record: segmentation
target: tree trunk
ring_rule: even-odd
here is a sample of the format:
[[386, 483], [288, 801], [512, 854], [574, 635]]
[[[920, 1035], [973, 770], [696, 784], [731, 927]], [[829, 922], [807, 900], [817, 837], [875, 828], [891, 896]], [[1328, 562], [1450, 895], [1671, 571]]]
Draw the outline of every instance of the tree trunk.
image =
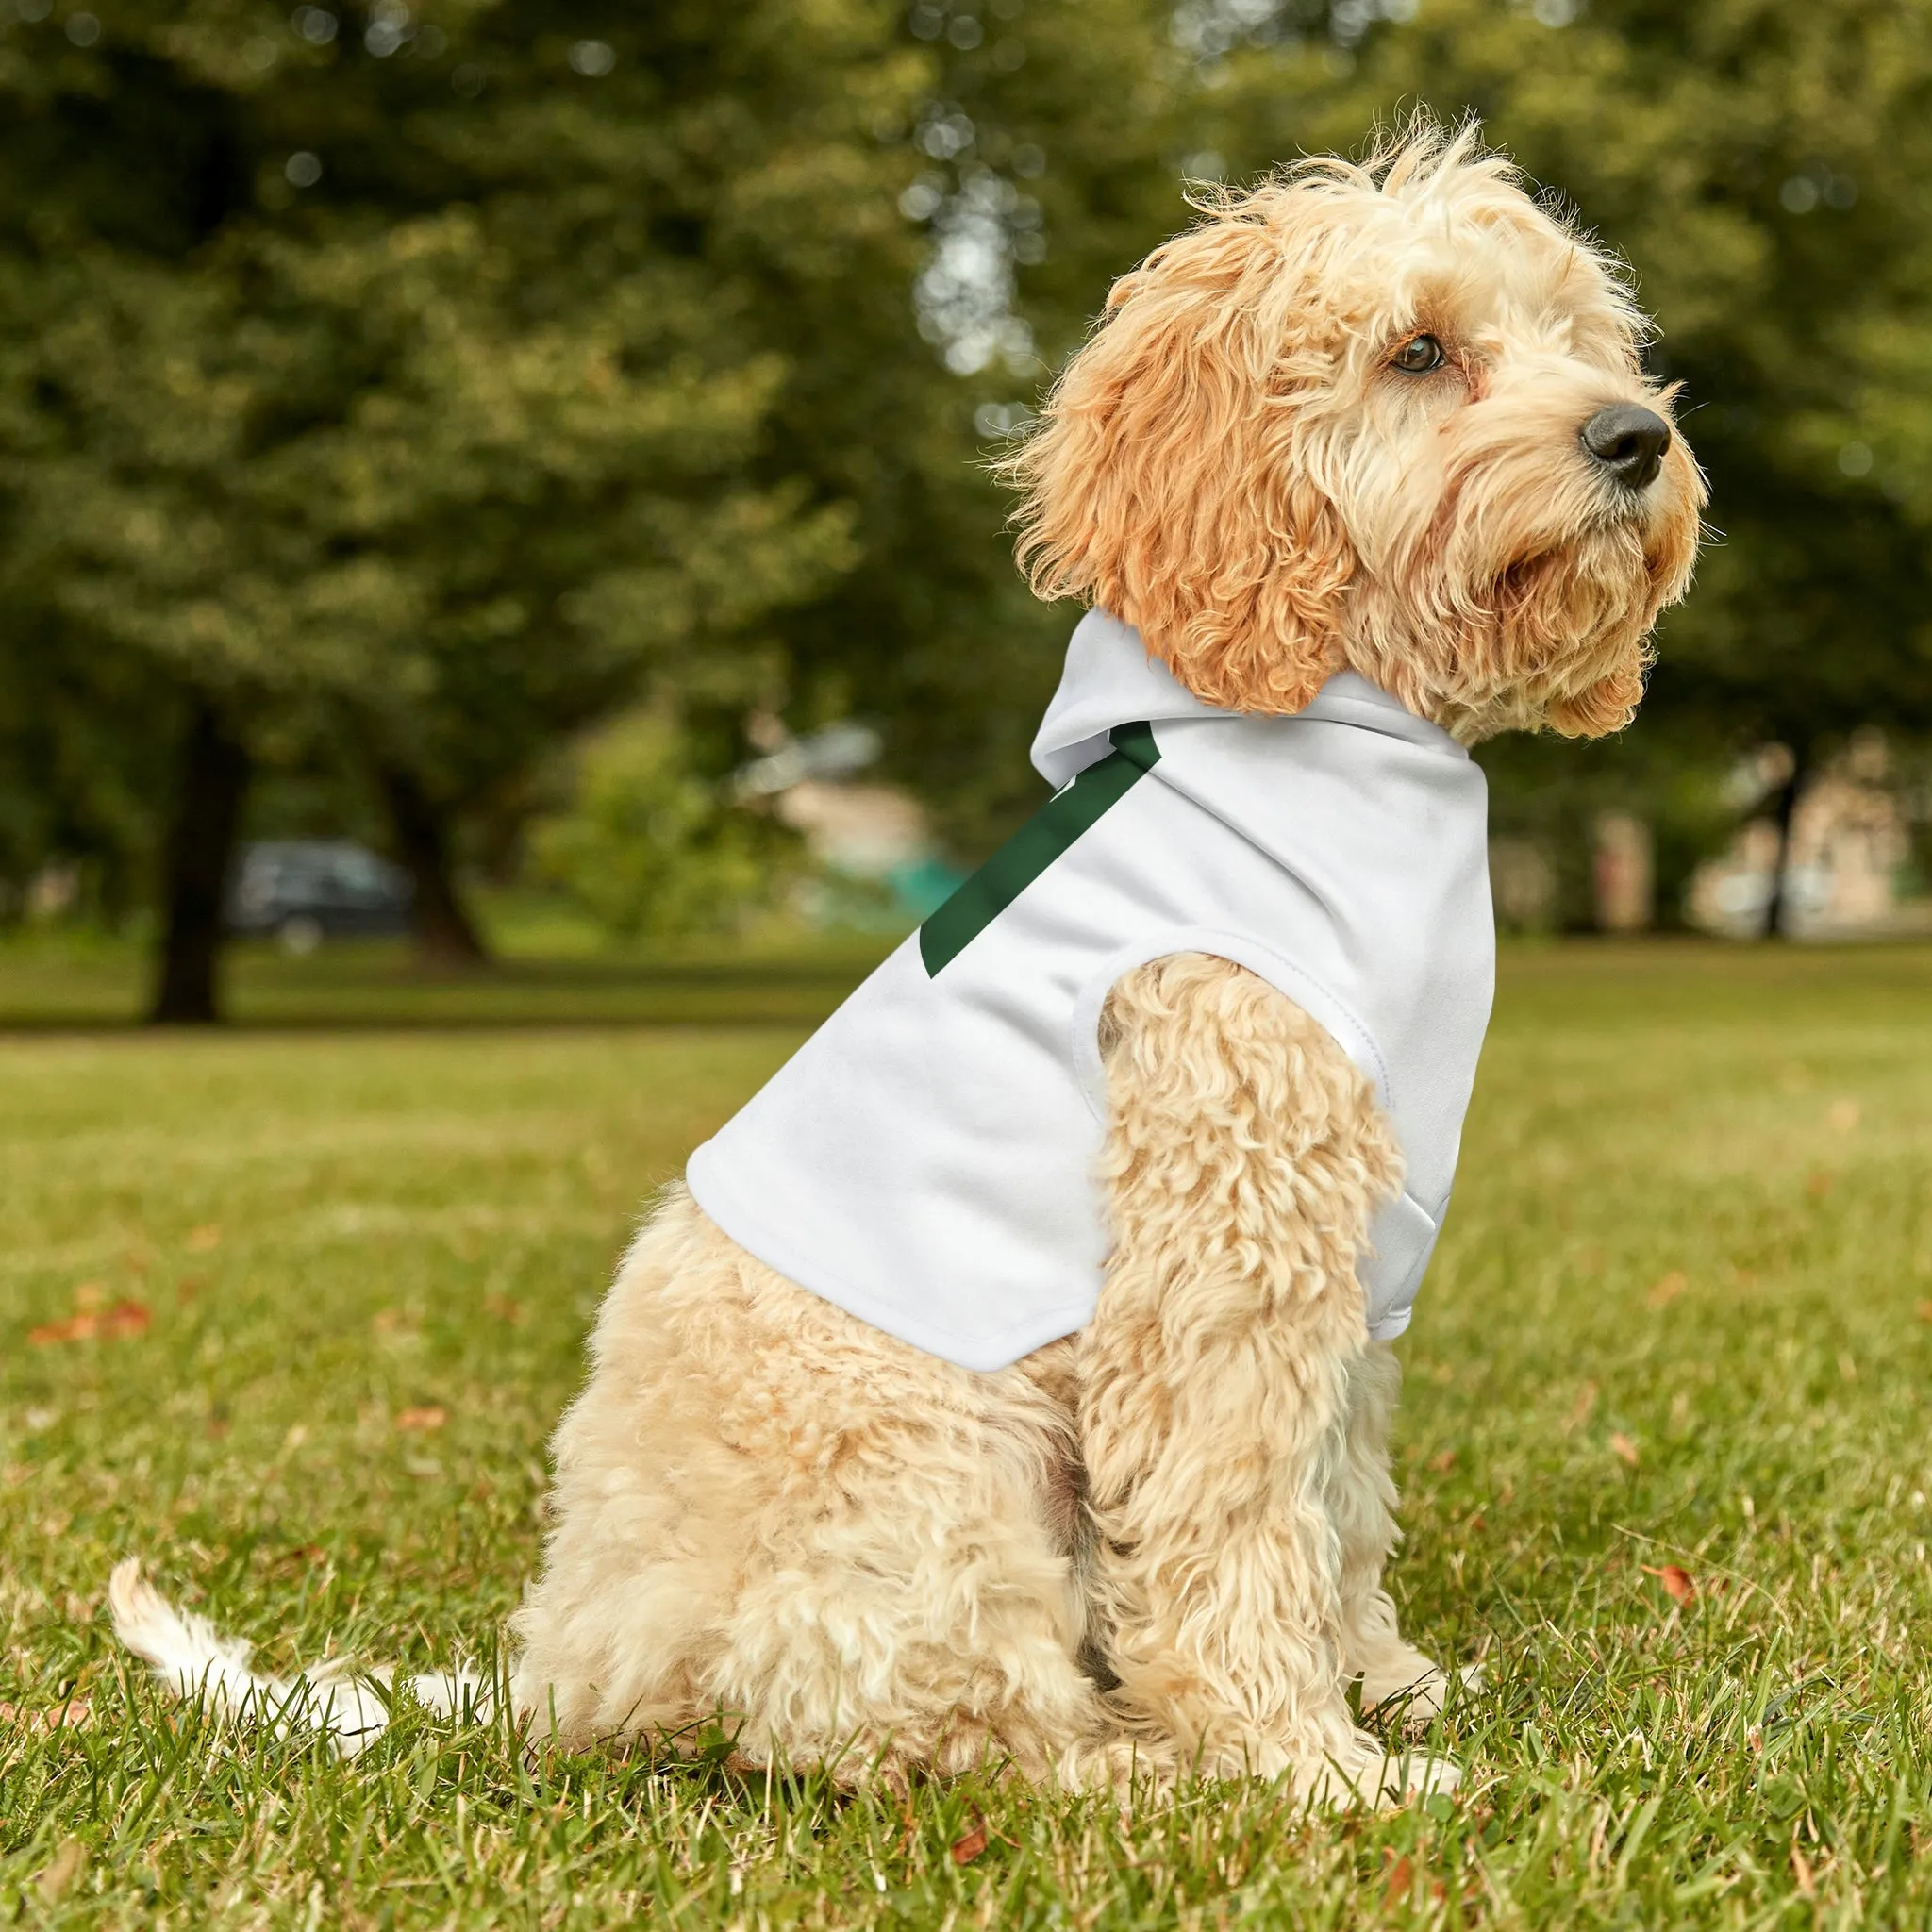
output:
[[165, 852], [163, 930], [156, 990], [148, 1015], [151, 1024], [211, 1024], [220, 1021], [217, 974], [225, 930], [225, 893], [235, 853], [242, 808], [252, 768], [247, 751], [211, 703], [197, 696], [183, 741], [174, 816]]
[[398, 765], [385, 765], [379, 773], [397, 855], [413, 880], [412, 924], [419, 957], [426, 964], [442, 967], [487, 964], [489, 954], [459, 895], [454, 879], [444, 817], [413, 773]]
[[1779, 793], [1773, 820], [1778, 836], [1764, 921], [1763, 938], [1789, 938], [1790, 907], [1787, 885], [1792, 844], [1792, 831], [1796, 808], [1808, 773], [1808, 758], [1803, 750], [1793, 748], [1791, 772]]

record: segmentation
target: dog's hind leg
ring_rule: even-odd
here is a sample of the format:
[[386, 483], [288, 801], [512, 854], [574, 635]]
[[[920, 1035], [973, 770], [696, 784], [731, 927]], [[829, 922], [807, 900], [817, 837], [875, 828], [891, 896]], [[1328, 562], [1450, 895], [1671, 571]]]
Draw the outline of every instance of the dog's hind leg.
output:
[[1348, 1708], [1343, 1548], [1328, 1483], [1347, 1436], [1351, 1378], [1368, 1345], [1356, 1265], [1373, 1208], [1398, 1182], [1398, 1154], [1366, 1081], [1321, 1025], [1258, 978], [1221, 959], [1183, 954], [1135, 971], [1114, 989], [1103, 1030], [1111, 1117], [1103, 1165], [1115, 1242], [1095, 1319], [1082, 1337], [1081, 1438], [1096, 1539], [1094, 1595], [1119, 1699], [1211, 1773], [1292, 1774], [1298, 1791], [1312, 1797], [1381, 1799], [1453, 1784], [1454, 1768], [1426, 1761], [1391, 1763], [1381, 1742], [1356, 1729]]
[[1080, 1666], [1084, 1605], [1073, 1560], [1077, 1504], [1069, 1341], [994, 1374], [976, 1374], [915, 1349], [791, 1283], [734, 1245], [680, 1190], [672, 1190], [628, 1257], [597, 1324], [592, 1377], [558, 1431], [547, 1565], [515, 1622], [524, 1645], [512, 1695], [537, 1731], [574, 1744], [607, 1736], [666, 1737], [674, 1749], [717, 1725], [744, 1764], [826, 1765], [841, 1781], [901, 1783], [913, 1769], [954, 1772], [1001, 1760], [1036, 1778], [1054, 1776], [1077, 1742], [1105, 1728], [1098, 1689]]

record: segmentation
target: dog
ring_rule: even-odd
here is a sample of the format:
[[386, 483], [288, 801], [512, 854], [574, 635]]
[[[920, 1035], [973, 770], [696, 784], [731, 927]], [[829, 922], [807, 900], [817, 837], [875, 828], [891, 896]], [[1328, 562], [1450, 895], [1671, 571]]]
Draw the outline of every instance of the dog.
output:
[[[1391, 1349], [1440, 1223], [1489, 1001], [1492, 958], [1474, 742], [1509, 728], [1592, 737], [1624, 727], [1641, 697], [1653, 623], [1690, 583], [1705, 485], [1641, 356], [1647, 331], [1624, 275], [1476, 136], [1415, 122], [1357, 162], [1318, 158], [1201, 204], [1201, 219], [1123, 278], [1003, 472], [1020, 493], [1020, 556], [1038, 594], [1089, 604], [1035, 759], [1060, 789], [1037, 821], [912, 939], [663, 1196], [630, 1246], [594, 1329], [590, 1380], [558, 1428], [545, 1563], [518, 1613], [511, 1699], [527, 1724], [568, 1746], [728, 1727], [741, 1764], [820, 1765], [854, 1784], [998, 1765], [1029, 1781], [1112, 1790], [1200, 1775], [1280, 1777], [1305, 1802], [1389, 1802], [1454, 1786], [1455, 1765], [1398, 1755], [1358, 1725], [1348, 1700], [1434, 1713], [1448, 1679], [1401, 1635], [1383, 1573], [1397, 1536], [1387, 1441], [1399, 1377]], [[231, 1705], [257, 1682], [212, 1632], [178, 1620], [126, 1564], [114, 1579], [121, 1635], [184, 1691], [216, 1662]]]

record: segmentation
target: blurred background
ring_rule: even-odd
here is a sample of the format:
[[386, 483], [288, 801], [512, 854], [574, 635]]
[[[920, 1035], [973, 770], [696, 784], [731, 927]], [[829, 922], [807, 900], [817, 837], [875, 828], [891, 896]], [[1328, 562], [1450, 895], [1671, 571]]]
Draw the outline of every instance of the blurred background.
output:
[[1417, 103], [1486, 129], [1632, 264], [1665, 333], [1651, 356], [1711, 477], [1713, 541], [1633, 730], [1595, 747], [1517, 739], [1488, 745], [1498, 915], [1520, 933], [1693, 929], [1733, 941], [1932, 933], [1932, 7], [1891, 0], [668, 0], [623, 8], [477, 0], [284, 8], [250, 0], [0, 0], [0, 1017], [212, 1020], [235, 998], [331, 985], [391, 1009], [418, 984], [603, 986], [625, 960], [710, 975], [775, 953], [824, 960], [831, 979], [912, 924], [1040, 801], [1024, 753], [1076, 613], [1034, 605], [1016, 577], [989, 460], [1027, 418], [1119, 273], [1189, 219], [1188, 184], [1244, 180], [1305, 150], [1346, 149]]

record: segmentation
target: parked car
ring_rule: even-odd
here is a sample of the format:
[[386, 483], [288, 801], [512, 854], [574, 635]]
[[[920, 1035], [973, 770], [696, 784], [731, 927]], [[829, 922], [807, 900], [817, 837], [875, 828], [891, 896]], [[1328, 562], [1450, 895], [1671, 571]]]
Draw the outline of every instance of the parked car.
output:
[[400, 934], [408, 930], [414, 887], [406, 871], [358, 844], [344, 841], [272, 841], [245, 845], [227, 898], [226, 924], [239, 936], [275, 936], [291, 952], [310, 953], [326, 939]]

